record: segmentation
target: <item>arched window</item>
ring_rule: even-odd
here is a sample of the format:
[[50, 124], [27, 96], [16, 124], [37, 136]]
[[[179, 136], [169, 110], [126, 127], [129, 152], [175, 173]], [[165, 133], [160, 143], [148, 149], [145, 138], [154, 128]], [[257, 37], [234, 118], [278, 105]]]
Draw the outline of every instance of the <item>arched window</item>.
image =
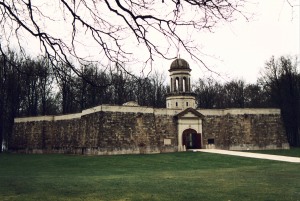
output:
[[182, 90], [184, 93], [186, 90], [186, 86], [185, 88], [186, 84], [186, 78], [184, 76], [182, 80], [183, 84], [182, 82], [183, 85]]
[[180, 78], [176, 77], [175, 82], [175, 90], [173, 91], [179, 91], [179, 79]]

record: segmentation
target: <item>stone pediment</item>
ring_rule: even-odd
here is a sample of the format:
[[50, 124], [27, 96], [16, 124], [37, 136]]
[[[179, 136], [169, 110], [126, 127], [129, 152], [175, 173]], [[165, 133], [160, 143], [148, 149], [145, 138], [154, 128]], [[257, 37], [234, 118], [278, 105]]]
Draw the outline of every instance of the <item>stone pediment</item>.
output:
[[181, 112], [176, 115], [175, 116], [175, 117], [180, 118], [198, 118], [203, 119], [204, 117], [205, 116], [196, 110], [192, 108], [188, 108], [186, 109], [185, 110]]

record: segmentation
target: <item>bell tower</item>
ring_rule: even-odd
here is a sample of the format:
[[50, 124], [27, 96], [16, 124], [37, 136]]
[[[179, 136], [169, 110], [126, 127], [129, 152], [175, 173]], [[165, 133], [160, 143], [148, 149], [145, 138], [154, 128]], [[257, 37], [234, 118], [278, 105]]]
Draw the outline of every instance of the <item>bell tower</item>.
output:
[[172, 109], [177, 109], [196, 108], [195, 94], [191, 91], [190, 76], [191, 69], [190, 68], [188, 62], [183, 59], [179, 58], [178, 58], [172, 62], [169, 70], [170, 74], [170, 92], [167, 94], [166, 103], [167, 108]]

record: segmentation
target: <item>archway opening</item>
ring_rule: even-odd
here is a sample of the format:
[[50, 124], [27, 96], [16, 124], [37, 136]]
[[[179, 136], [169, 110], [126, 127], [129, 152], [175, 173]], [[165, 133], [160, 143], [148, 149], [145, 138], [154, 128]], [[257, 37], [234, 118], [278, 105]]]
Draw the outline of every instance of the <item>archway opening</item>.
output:
[[180, 88], [179, 87], [179, 79], [177, 76], [175, 79], [175, 88], [174, 86], [175, 90], [173, 91], [178, 92]]
[[184, 76], [182, 80], [183, 82], [183, 92], [184, 92], [188, 91], [185, 89], [187, 89], [187, 85], [186, 78]]
[[182, 145], [186, 147], [186, 149], [201, 149], [201, 135], [197, 133], [194, 129], [185, 129], [182, 135]]

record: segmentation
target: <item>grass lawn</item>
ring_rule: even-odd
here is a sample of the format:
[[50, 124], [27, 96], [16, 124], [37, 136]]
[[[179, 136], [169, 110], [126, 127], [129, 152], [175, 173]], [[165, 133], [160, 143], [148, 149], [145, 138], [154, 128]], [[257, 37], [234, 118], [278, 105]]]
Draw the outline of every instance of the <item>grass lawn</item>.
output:
[[246, 200], [300, 200], [300, 164], [222, 155], [197, 152], [178, 153], [147, 155], [92, 156], [56, 155], [32, 155], [10, 154], [0, 154], [0, 200], [18, 200], [22, 201], [33, 200], [51, 201], [56, 200], [116, 200], [120, 201], [131, 200], [202, 200], [207, 201], [211, 200], [216, 201], [221, 200], [225, 201]]

